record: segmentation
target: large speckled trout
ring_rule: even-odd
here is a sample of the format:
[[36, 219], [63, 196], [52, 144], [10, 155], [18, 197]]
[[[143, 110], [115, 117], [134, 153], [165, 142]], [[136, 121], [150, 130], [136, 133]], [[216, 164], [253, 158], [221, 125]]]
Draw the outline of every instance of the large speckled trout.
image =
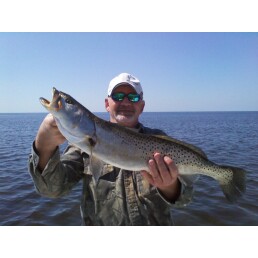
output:
[[138, 133], [126, 128], [113, 123], [108, 122], [97, 117], [73, 98], [67, 94], [53, 88], [53, 97], [51, 102], [43, 98], [40, 98], [41, 103], [55, 118], [58, 127], [60, 131], [69, 142], [78, 147], [90, 155], [91, 159], [90, 165], [95, 181], [99, 179], [101, 166], [98, 161], [102, 161], [125, 170], [138, 171], [144, 170], [149, 171], [148, 164], [149, 159], [153, 158], [153, 153], [158, 152], [172, 158], [178, 168], [180, 179], [191, 185], [194, 181], [193, 178], [202, 174], [213, 178], [218, 181], [225, 195], [229, 201], [235, 201], [245, 190], [245, 172], [243, 169], [226, 166], [220, 166], [208, 160], [204, 152], [194, 146], [172, 138], [171, 139]]

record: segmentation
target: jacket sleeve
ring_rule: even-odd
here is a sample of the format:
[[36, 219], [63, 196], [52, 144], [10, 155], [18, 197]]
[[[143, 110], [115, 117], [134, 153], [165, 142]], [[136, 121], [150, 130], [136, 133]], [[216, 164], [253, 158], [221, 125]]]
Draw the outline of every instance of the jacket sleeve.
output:
[[38, 167], [39, 159], [34, 143], [33, 142], [31, 154], [29, 156], [29, 162], [28, 166], [29, 172], [34, 182], [35, 187], [38, 193], [43, 196], [54, 198], [62, 196], [68, 194], [75, 184], [77, 184], [83, 176], [84, 168], [84, 164], [87, 164], [88, 160], [87, 154], [83, 153], [83, 156], [79, 149], [69, 144], [61, 158], [60, 156], [60, 151], [58, 147], [43, 171], [40, 171]]
[[194, 190], [192, 186], [186, 185], [179, 177], [179, 180], [181, 184], [181, 188], [180, 195], [177, 200], [173, 203], [167, 200], [166, 199], [158, 189], [157, 190], [158, 193], [161, 199], [167, 203], [167, 205], [171, 207], [172, 208], [181, 208], [186, 206], [191, 202], [193, 195]]

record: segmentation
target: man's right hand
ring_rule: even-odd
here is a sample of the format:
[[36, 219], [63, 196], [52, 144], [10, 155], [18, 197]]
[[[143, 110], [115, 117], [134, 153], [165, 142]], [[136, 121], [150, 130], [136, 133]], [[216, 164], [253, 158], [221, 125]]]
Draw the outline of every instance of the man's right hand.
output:
[[41, 171], [43, 171], [46, 165], [51, 157], [54, 153], [57, 147], [61, 144], [65, 142], [66, 138], [62, 135], [57, 126], [54, 117], [50, 114], [48, 114], [45, 118], [41, 124], [36, 137], [35, 142], [35, 147], [39, 154], [39, 162], [38, 166]]

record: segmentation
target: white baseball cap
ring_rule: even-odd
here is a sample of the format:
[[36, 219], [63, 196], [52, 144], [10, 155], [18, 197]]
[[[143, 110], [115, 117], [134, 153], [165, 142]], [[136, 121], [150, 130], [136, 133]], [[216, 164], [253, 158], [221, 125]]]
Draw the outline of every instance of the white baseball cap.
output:
[[143, 93], [143, 91], [140, 82], [137, 78], [130, 74], [126, 73], [122, 73], [120, 74], [111, 80], [108, 89], [108, 96], [110, 96], [115, 88], [122, 84], [128, 84], [133, 88], [134, 88], [137, 93], [139, 94]]

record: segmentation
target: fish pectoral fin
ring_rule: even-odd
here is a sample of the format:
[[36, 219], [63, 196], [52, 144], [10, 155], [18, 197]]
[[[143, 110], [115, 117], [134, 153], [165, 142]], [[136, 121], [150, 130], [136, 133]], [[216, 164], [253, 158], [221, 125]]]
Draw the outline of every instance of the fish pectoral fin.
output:
[[104, 164], [104, 162], [95, 157], [96, 156], [91, 155], [90, 160], [89, 168], [93, 177], [93, 180], [95, 184], [97, 184], [100, 176], [102, 173], [103, 168]]

